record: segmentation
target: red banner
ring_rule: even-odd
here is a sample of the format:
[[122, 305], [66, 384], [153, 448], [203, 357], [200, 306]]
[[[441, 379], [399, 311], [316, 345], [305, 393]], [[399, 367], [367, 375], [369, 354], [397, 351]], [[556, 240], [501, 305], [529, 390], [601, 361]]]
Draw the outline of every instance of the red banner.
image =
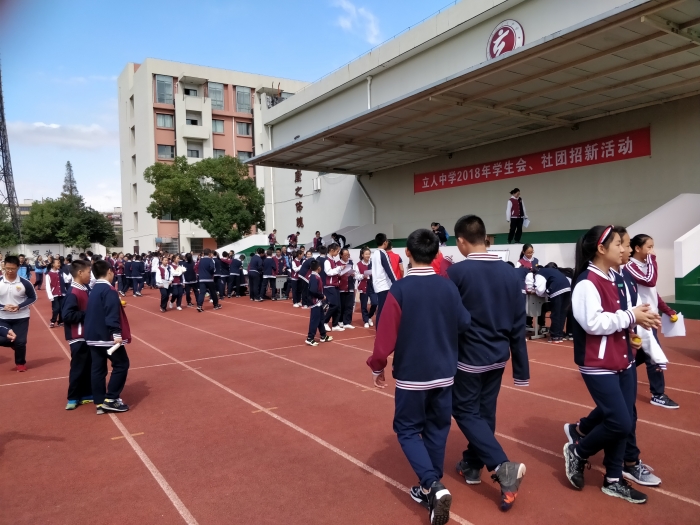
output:
[[640, 129], [574, 145], [502, 160], [469, 166], [414, 175], [414, 193], [432, 191], [467, 185], [476, 184], [490, 181], [531, 175], [647, 156], [651, 156], [650, 127]]

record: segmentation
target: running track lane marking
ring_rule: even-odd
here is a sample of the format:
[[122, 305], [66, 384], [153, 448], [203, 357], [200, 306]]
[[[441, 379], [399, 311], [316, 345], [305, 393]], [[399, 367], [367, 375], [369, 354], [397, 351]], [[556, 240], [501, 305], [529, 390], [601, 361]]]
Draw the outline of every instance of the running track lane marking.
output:
[[[115, 440], [124, 439], [124, 438], [123, 434], [122, 436], [112, 437], [111, 440]], [[144, 435], [144, 432], [141, 432], [137, 433], [131, 434], [132, 437], [137, 436]]]
[[[268, 351], [258, 349], [250, 345], [216, 334], [207, 331], [176, 320], [168, 319], [172, 322], [233, 342], [276, 357], [320, 373], [353, 384], [358, 385], [360, 384], [342, 377], [341, 377], [293, 360], [288, 358], [275, 355]], [[583, 408], [591, 411], [594, 407], [530, 391], [526, 388], [522, 387], [514, 387], [502, 385], [502, 388], [519, 391], [524, 393]], [[700, 437], [700, 433], [694, 432], [642, 419], [636, 421], [641, 422], [669, 430], [675, 431], [698, 437]], [[292, 332], [289, 330], [273, 327], [259, 323], [236, 318], [219, 314], [229, 318], [236, 319], [241, 321], [287, 332]], [[153, 315], [157, 314], [141, 308], [134, 307]], [[369, 353], [373, 353], [368, 350], [363, 350], [357, 347], [351, 347]], [[340, 346], [350, 346], [341, 344], [343, 343], [338, 342]], [[366, 388], [365, 384], [361, 386]]]
[[[120, 431], [124, 437], [160, 486], [187, 525], [199, 525], [196, 520], [181, 500], [156, 467], [130, 434], [126, 428], [116, 416], [115, 414], [109, 414], [110, 418]], [[70, 361], [70, 354], [65, 348], [54, 332], [50, 329], [46, 321], [40, 316], [44, 325], [54, 338], [61, 349]]]
[[[148, 346], [162, 355], [187, 368], [207, 381], [222, 389], [235, 397], [257, 409], [258, 412], [263, 412], [273, 418], [305, 436], [369, 473], [405, 493], [409, 493], [410, 489], [399, 482], [350, 455], [341, 450], [328, 442], [275, 413], [271, 412], [271, 410], [260, 405], [203, 373], [194, 369], [185, 363], [180, 361], [135, 335], [131, 334], [133, 338]], [[475, 525], [463, 518], [451, 512], [449, 517], [454, 521], [463, 525]]]
[[[309, 366], [292, 360], [287, 358], [279, 357], [282, 359], [317, 372], [334, 378], [339, 380], [362, 388], [368, 391], [370, 390], [376, 393], [393, 399], [394, 397], [393, 395], [381, 389], [376, 388], [368, 389], [366, 385], [362, 384], [356, 382]], [[513, 437], [498, 433], [496, 434], [500, 436], [511, 441], [513, 441], [537, 450], [547, 453], [551, 455], [559, 456], [559, 454], [557, 453], [530, 443], [519, 440]], [[698, 506], [700, 506], [700, 502], [685, 497], [659, 488], [648, 487], [658, 492], [673, 498]], [[180, 324], [189, 328], [207, 333], [235, 343], [243, 344], [229, 338], [224, 337], [217, 334], [212, 334], [203, 330], [179, 321], [168, 319], [176, 324]], [[584, 407], [590, 410], [593, 407], [588, 407], [580, 404], [554, 398], [540, 394], [535, 394], [535, 395], [544, 397], [552, 399], [566, 403]], [[261, 407], [260, 407], [263, 411], [267, 413], [273, 417], [281, 421], [284, 419], [279, 416], [267, 411]], [[521, 392], [532, 393], [521, 387], [506, 387], [504, 388], [510, 388]], [[194, 371], [199, 375], [206, 378], [212, 382], [218, 385], [218, 383], [214, 380], [209, 378], [200, 372]], [[153, 315], [157, 315], [159, 314], [141, 309]], [[371, 353], [370, 351], [357, 348], [358, 349], [364, 352]], [[155, 349], [156, 348], [142, 340], [146, 344], [151, 347]], [[225, 390], [229, 391], [228, 387], [222, 386]], [[679, 430], [672, 427], [667, 427], [673, 430]], [[168, 355], [161, 351], [157, 350], [164, 355]], [[302, 433], [307, 434], [303, 429], [301, 429]], [[244, 345], [253, 348], [255, 348], [249, 345]], [[260, 351], [265, 353], [270, 351]], [[240, 396], [234, 393], [236, 397]], [[463, 523], [456, 519], [454, 520]], [[348, 345], [341, 345], [344, 346], [350, 346]], [[681, 432], [687, 432], [686, 430]], [[470, 522], [466, 522], [467, 525]], [[455, 518], [458, 516], [454, 516]], [[350, 347], [355, 348], [357, 347]]]
[[[581, 373], [577, 369], [569, 367], [547, 363], [540, 361], [529, 359], [529, 362], [547, 366], [568, 370], [574, 372]], [[700, 392], [692, 391], [678, 388], [674, 387], [665, 386], [665, 389], [677, 391], [696, 395], [700, 395]], [[649, 385], [649, 383], [642, 381], [638, 380], [639, 384]]]

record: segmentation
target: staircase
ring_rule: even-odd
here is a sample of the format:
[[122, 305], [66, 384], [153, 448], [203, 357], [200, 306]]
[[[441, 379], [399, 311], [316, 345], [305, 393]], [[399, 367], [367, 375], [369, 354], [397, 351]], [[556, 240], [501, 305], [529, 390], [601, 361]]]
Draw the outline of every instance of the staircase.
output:
[[680, 237], [674, 242], [675, 296], [668, 304], [675, 310], [682, 312], [686, 318], [700, 319], [700, 225]]

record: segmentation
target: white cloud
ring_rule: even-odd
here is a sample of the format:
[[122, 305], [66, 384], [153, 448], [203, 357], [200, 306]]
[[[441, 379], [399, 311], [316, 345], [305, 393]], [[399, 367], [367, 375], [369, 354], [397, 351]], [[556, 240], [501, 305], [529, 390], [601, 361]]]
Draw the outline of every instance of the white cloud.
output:
[[116, 131], [109, 130], [97, 124], [85, 125], [61, 125], [53, 123], [48, 124], [41, 122], [32, 123], [18, 122], [8, 122], [7, 126], [10, 144], [14, 142], [22, 144], [37, 146], [55, 146], [68, 149], [98, 149], [104, 147], [118, 146], [118, 136]]
[[362, 34], [366, 41], [374, 46], [381, 42], [381, 38], [378, 18], [370, 11], [363, 7], [358, 7], [349, 0], [336, 0], [333, 4], [344, 12], [337, 19], [338, 25], [346, 31], [356, 33]]

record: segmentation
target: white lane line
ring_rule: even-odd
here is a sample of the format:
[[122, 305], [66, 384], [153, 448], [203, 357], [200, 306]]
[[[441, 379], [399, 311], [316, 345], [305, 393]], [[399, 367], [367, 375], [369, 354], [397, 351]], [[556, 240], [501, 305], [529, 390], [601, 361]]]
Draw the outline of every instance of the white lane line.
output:
[[40, 382], [51, 381], [61, 379], [66, 379], [69, 377], [67, 376], [62, 376], [60, 377], [54, 377], [50, 378], [33, 380], [20, 382], [10, 383], [4, 384], [0, 384], [0, 387], [19, 385], [34, 383]]
[[[157, 482], [187, 525], [198, 525], [198, 523], [175, 492], [145, 453], [136, 442], [128, 431], [114, 414], [110, 414], [111, 419], [120, 431]], [[63, 352], [70, 360], [70, 353], [50, 328], [44, 319], [40, 317], [43, 323], [52, 335]]]
[[[131, 334], [133, 338], [138, 340], [164, 356], [191, 370], [192, 372], [244, 402], [255, 408], [257, 412], [262, 412], [275, 419], [281, 423], [293, 429], [362, 469], [403, 492], [408, 493], [410, 489], [406, 486], [350, 455], [314, 434], [271, 411], [272, 409], [266, 408], [199, 371], [180, 361], [135, 335]], [[463, 525], [473, 525], [471, 522], [453, 513], [450, 513], [450, 518]]]
[[[284, 357], [279, 357], [284, 360], [322, 374], [362, 388], [366, 391], [370, 390], [376, 393], [394, 399], [393, 395], [381, 389], [376, 388], [368, 389], [366, 385], [329, 373]], [[527, 393], [572, 405], [582, 407], [590, 411], [593, 407], [531, 392], [519, 387], [509, 387], [503, 384], [502, 387]], [[692, 504], [700, 506], [700, 502], [695, 501], [673, 493], [659, 489], [654, 489], [661, 493]], [[694, 435], [699, 435], [688, 431], [667, 426], [639, 419], [637, 421], [642, 421], [653, 425]], [[187, 324], [182, 322], [169, 319], [177, 324], [180, 324], [189, 328], [207, 333], [206, 331]], [[522, 442], [528, 446], [552, 454], [556, 453], [529, 443]], [[512, 441], [520, 442], [515, 438], [500, 434], [503, 437]], [[244, 344], [237, 341], [221, 336], [216, 336], [239, 344]], [[361, 350], [366, 353], [372, 353], [371, 351], [362, 349], [355, 347], [350, 348]], [[255, 348], [249, 345], [244, 345], [253, 348]], [[350, 345], [341, 345], [346, 346], [350, 347]], [[155, 315], [155, 313], [149, 312]]]

